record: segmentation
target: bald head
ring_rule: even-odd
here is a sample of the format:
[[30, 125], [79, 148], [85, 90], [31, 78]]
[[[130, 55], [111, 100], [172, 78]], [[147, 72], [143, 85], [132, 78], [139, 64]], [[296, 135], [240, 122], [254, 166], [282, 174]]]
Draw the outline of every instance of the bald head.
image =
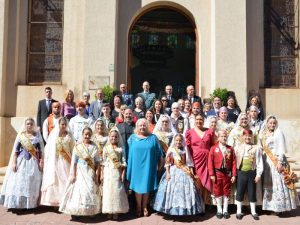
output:
[[61, 104], [59, 102], [55, 102], [53, 103], [52, 104], [52, 113], [57, 116], [60, 115]]
[[144, 92], [149, 92], [150, 86], [149, 82], [148, 81], [144, 81], [143, 84], [143, 88]]

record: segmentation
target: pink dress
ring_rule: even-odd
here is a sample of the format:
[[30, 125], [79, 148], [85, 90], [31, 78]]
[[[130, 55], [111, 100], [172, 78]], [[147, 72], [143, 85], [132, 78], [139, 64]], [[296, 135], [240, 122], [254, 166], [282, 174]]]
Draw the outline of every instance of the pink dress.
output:
[[214, 131], [211, 129], [206, 130], [202, 138], [196, 133], [195, 128], [194, 128], [186, 132], [186, 143], [191, 155], [194, 162], [194, 166], [196, 173], [196, 174], [200, 179], [202, 183], [202, 184], [210, 193], [212, 190], [212, 186], [210, 178], [208, 172], [208, 159], [210, 148], [213, 144], [214, 138]]

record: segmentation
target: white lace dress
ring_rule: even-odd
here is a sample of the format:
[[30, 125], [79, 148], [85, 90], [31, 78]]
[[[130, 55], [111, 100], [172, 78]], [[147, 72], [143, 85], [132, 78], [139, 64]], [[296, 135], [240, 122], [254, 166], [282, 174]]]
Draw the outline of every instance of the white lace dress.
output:
[[95, 182], [95, 170], [90, 167], [87, 162], [84, 158], [88, 156], [92, 160], [94, 165], [100, 163], [100, 159], [97, 146], [93, 142], [85, 149], [87, 150], [82, 150], [83, 143], [79, 143], [74, 147], [72, 155], [71, 172], [73, 171], [73, 167], [76, 166], [77, 167], [76, 180], [74, 183], [68, 182], [65, 192], [60, 205], [59, 211], [67, 214], [80, 216], [85, 215], [95, 215], [101, 212], [101, 194], [98, 186]]
[[68, 156], [72, 156], [72, 149], [74, 145], [74, 140], [68, 135], [64, 137], [56, 137], [54, 142], [48, 142], [45, 148], [44, 170], [44, 174], [41, 191], [42, 191], [41, 200], [41, 205], [55, 206], [59, 206], [61, 200], [65, 190], [69, 175], [70, 169], [70, 162], [66, 161], [66, 160], [58, 150], [63, 150]]
[[124, 150], [120, 147], [113, 149], [112, 145], [106, 145], [103, 150], [103, 162], [102, 166], [104, 166], [104, 177], [103, 186], [102, 213], [114, 214], [119, 213], [125, 213], [129, 211], [129, 206], [127, 196], [124, 185], [125, 184], [121, 182], [119, 168], [118, 170], [112, 160], [113, 156], [116, 156], [120, 164], [121, 164], [125, 170], [126, 164], [124, 156]]
[[[13, 150], [18, 153], [17, 162], [17, 171], [14, 173], [10, 166], [7, 169], [4, 181], [1, 192], [0, 200], [0, 204], [8, 208], [26, 208], [28, 209], [37, 207], [40, 194], [40, 190], [42, 179], [42, 173], [39, 169], [37, 159], [31, 156], [26, 149], [22, 146], [20, 141], [17, 136], [16, 148]], [[39, 138], [37, 136], [33, 136], [30, 140], [34, 147], [41, 153], [41, 147]]]

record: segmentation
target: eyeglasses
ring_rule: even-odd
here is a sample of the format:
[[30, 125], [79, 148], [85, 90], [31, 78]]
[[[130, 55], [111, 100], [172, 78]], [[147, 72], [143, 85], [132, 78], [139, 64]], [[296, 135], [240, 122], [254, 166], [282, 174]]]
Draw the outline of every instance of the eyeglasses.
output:
[[162, 123], [168, 123], [168, 121], [162, 121]]
[[163, 102], [168, 101], [165, 99], [160, 100]]

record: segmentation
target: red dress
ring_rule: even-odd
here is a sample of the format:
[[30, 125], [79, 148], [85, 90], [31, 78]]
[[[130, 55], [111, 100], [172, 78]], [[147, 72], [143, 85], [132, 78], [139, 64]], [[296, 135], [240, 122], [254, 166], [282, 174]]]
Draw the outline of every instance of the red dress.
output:
[[200, 179], [202, 183], [202, 184], [210, 193], [212, 190], [212, 185], [209, 174], [208, 169], [208, 161], [209, 153], [210, 149], [213, 144], [214, 140], [214, 131], [211, 129], [206, 130], [202, 138], [196, 133], [195, 128], [194, 128], [186, 132], [186, 143], [189, 150], [191, 154], [194, 164], [195, 171], [197, 175]]

